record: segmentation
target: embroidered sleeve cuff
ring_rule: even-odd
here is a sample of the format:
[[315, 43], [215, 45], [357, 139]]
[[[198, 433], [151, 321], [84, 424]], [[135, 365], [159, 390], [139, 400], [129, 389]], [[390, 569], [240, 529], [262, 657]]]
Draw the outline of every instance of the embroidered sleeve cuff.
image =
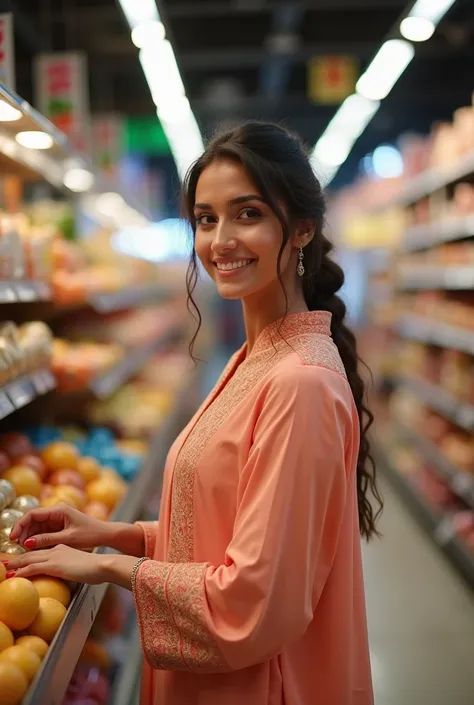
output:
[[205, 616], [205, 605], [204, 582], [208, 564], [184, 563], [163, 563], [155, 561], [145, 561], [140, 566], [136, 574], [134, 596], [136, 604], [143, 651], [148, 662], [152, 668], [168, 670], [184, 670], [203, 673], [213, 673], [228, 672], [230, 669], [221, 655], [214, 639], [208, 628]]
[[158, 521], [151, 521], [145, 522], [136, 522], [137, 525], [141, 527], [144, 535], [145, 545], [145, 557], [153, 558], [155, 550], [156, 538], [158, 526]]

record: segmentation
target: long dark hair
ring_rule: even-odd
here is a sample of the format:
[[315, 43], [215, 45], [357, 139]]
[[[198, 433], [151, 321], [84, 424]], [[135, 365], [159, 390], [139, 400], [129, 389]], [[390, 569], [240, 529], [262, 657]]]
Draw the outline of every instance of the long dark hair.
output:
[[[377, 533], [376, 522], [383, 505], [376, 483], [376, 469], [370, 450], [368, 432], [374, 418], [365, 403], [364, 381], [360, 373], [355, 336], [345, 324], [346, 306], [337, 294], [344, 282], [343, 270], [329, 256], [333, 248], [331, 242], [324, 236], [325, 202], [321, 186], [314, 173], [303, 144], [297, 135], [278, 125], [252, 121], [243, 124], [214, 138], [205, 151], [188, 172], [183, 189], [184, 211], [195, 233], [196, 223], [193, 213], [197, 183], [204, 168], [218, 159], [229, 159], [241, 163], [281, 223], [282, 231], [282, 243], [277, 262], [277, 272], [281, 283], [281, 257], [291, 234], [291, 224], [307, 220], [315, 224], [315, 236], [304, 249], [305, 275], [302, 280], [304, 298], [309, 310], [324, 310], [332, 313], [331, 334], [340, 354], [358, 411], [361, 437], [357, 468], [357, 488], [360, 534], [368, 540]], [[197, 314], [199, 331], [201, 316], [193, 298], [193, 293], [198, 279], [196, 253], [193, 247], [187, 274], [188, 302]], [[371, 505], [370, 494], [375, 497], [377, 510]], [[279, 203], [285, 204], [286, 216]]]

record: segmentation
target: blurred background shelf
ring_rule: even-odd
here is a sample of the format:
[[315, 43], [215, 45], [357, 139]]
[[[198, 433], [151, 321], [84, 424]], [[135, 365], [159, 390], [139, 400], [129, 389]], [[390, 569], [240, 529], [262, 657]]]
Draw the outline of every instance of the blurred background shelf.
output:
[[406, 290], [429, 289], [440, 289], [469, 291], [474, 289], [474, 265], [470, 266], [454, 267], [445, 267], [428, 266], [421, 268], [415, 268], [411, 271], [401, 271], [399, 275], [399, 288]]
[[403, 315], [398, 320], [396, 324], [397, 331], [402, 337], [456, 350], [474, 355], [474, 331], [465, 330], [442, 322], [431, 320], [412, 315]]
[[395, 384], [406, 388], [414, 392], [416, 396], [433, 409], [465, 430], [469, 432], [474, 431], [474, 406], [457, 400], [438, 386], [421, 379], [410, 376], [405, 376], [401, 375], [392, 379]]
[[453, 242], [474, 236], [474, 215], [461, 218], [452, 218], [447, 220], [415, 226], [406, 230], [403, 237], [402, 250], [406, 252], [414, 252], [426, 249], [446, 243]]
[[56, 383], [54, 376], [49, 369], [41, 369], [26, 374], [0, 387], [0, 419], [5, 418], [15, 411], [23, 408], [40, 397], [55, 389]]

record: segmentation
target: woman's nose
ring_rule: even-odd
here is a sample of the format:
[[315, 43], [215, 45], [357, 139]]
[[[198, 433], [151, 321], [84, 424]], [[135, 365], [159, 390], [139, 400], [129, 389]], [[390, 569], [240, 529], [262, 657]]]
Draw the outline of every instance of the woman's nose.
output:
[[217, 254], [227, 252], [236, 249], [237, 245], [237, 241], [229, 227], [224, 223], [219, 223], [215, 231], [213, 240], [211, 246], [212, 250]]

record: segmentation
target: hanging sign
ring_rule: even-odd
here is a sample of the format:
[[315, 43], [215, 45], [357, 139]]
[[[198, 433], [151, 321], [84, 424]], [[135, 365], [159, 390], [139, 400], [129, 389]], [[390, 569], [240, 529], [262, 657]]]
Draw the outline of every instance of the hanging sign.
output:
[[4, 85], [11, 90], [15, 91], [15, 68], [14, 45], [13, 18], [12, 13], [0, 14], [0, 83]]
[[357, 63], [354, 57], [341, 55], [320, 56], [310, 59], [308, 66], [308, 77], [307, 86], [308, 96], [312, 101], [322, 104], [338, 104], [354, 92], [357, 76]]
[[112, 177], [116, 176], [117, 168], [123, 152], [124, 132], [124, 120], [118, 115], [111, 114], [107, 115], [98, 115], [93, 117], [92, 122], [92, 132], [93, 154], [94, 161], [99, 170], [106, 175]]
[[81, 52], [72, 52], [68, 53], [46, 54], [37, 56], [35, 69], [36, 81], [37, 107], [56, 127], [67, 135], [76, 149], [85, 152], [90, 150], [90, 119], [86, 55]]

